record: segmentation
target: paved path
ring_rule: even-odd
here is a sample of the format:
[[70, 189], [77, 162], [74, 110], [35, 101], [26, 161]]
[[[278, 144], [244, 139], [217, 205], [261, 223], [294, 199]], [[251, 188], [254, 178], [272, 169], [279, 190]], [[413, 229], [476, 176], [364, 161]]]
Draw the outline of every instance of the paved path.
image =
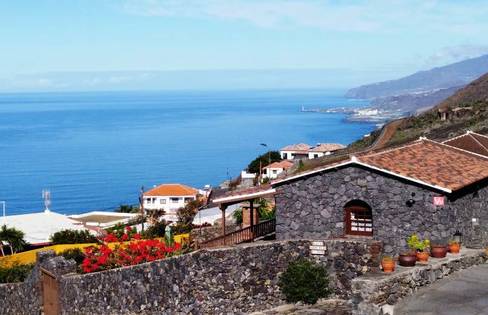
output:
[[444, 279], [442, 279], [430, 286], [419, 290], [413, 295], [401, 301], [395, 309], [395, 315], [480, 315], [484, 315], [488, 314], [488, 265], [484, 265], [473, 267], [456, 273]]

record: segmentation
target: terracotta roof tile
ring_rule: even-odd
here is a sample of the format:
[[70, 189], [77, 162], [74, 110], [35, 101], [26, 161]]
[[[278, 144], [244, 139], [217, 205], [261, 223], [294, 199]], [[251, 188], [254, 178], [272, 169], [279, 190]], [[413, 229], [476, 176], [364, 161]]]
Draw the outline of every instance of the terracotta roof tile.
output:
[[291, 168], [294, 164], [292, 161], [286, 160], [282, 160], [284, 161], [276, 162], [272, 163], [265, 167], [263, 168], [280, 168], [287, 169]]
[[198, 190], [188, 186], [180, 184], [165, 184], [158, 186], [144, 193], [144, 196], [187, 196], [196, 195], [198, 192]]
[[471, 132], [465, 134], [445, 141], [442, 143], [452, 146], [468, 151], [488, 157], [488, 136], [483, 135]]
[[470, 153], [442, 144], [433, 141], [425, 140], [421, 140], [409, 145], [377, 153], [358, 156], [358, 161], [373, 167], [380, 169], [434, 186], [454, 191], [481, 180], [488, 178], [488, 160]]
[[335, 143], [321, 143], [309, 150], [309, 152], [328, 152], [335, 151], [340, 149], [344, 149], [345, 147], [344, 145]]
[[294, 151], [307, 153], [308, 151], [311, 147], [310, 145], [302, 143], [298, 144], [295, 144], [286, 146], [283, 148], [279, 150], [281, 151]]

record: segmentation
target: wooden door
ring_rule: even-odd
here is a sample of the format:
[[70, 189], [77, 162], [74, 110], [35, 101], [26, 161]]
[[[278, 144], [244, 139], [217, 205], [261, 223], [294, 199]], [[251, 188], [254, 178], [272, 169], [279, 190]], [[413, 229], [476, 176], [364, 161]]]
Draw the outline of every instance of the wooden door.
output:
[[354, 235], [373, 236], [373, 227], [372, 212], [370, 208], [362, 205], [351, 205], [345, 207], [345, 216], [346, 234], [350, 235]]
[[60, 315], [59, 294], [59, 287], [58, 282], [55, 276], [51, 273], [41, 267], [42, 298], [43, 304], [43, 311], [45, 315]]

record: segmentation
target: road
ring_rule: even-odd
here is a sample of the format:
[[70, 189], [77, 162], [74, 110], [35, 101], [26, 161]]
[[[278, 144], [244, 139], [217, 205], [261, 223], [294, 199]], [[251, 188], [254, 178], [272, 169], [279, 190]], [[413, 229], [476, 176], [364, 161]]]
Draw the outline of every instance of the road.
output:
[[482, 315], [488, 315], [488, 264], [485, 264], [467, 269], [456, 273], [444, 279], [442, 279], [430, 286], [419, 290], [413, 295], [401, 301], [395, 308], [394, 315]]

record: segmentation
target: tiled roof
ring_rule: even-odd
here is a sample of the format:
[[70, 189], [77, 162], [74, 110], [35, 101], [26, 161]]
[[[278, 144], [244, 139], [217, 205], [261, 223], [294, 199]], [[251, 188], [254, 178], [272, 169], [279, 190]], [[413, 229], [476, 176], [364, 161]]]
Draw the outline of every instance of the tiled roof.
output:
[[488, 157], [488, 136], [483, 135], [472, 132], [467, 132], [466, 134], [444, 141], [443, 143], [448, 145], [478, 154]]
[[309, 150], [309, 152], [329, 152], [334, 151], [345, 148], [345, 146], [341, 144], [331, 143], [321, 143], [323, 144], [318, 144], [318, 145]]
[[426, 140], [422, 140], [411, 144], [398, 148], [377, 153], [364, 155], [357, 158], [360, 162], [369, 166], [390, 172], [394, 174], [447, 190], [454, 191], [462, 188], [475, 182], [488, 178], [488, 160], [484, 159], [473, 154], [432, 141]]
[[218, 203], [225, 203], [238, 202], [248, 200], [251, 198], [257, 198], [266, 196], [274, 194], [274, 189], [268, 184], [264, 185], [243, 189], [232, 191], [230, 191], [223, 196], [220, 197], [213, 200], [213, 202]]
[[158, 186], [144, 193], [144, 196], [192, 196], [197, 194], [198, 190], [188, 186], [180, 184], [164, 184], [159, 186]]
[[284, 161], [276, 162], [272, 163], [265, 167], [263, 168], [267, 169], [276, 168], [280, 168], [287, 169], [292, 167], [294, 163], [288, 160], [282, 160]]
[[307, 153], [308, 151], [311, 147], [310, 145], [302, 143], [298, 144], [295, 144], [286, 146], [283, 148], [279, 150], [281, 151], [293, 151]]
[[488, 159], [484, 158], [480, 156], [451, 146], [424, 139], [396, 148], [373, 153], [365, 153], [349, 159], [324, 166], [320, 168], [273, 181], [272, 185], [278, 184], [328, 170], [351, 165], [359, 165], [428, 186], [436, 188], [447, 192], [451, 192], [457, 190], [484, 179], [488, 178]]

